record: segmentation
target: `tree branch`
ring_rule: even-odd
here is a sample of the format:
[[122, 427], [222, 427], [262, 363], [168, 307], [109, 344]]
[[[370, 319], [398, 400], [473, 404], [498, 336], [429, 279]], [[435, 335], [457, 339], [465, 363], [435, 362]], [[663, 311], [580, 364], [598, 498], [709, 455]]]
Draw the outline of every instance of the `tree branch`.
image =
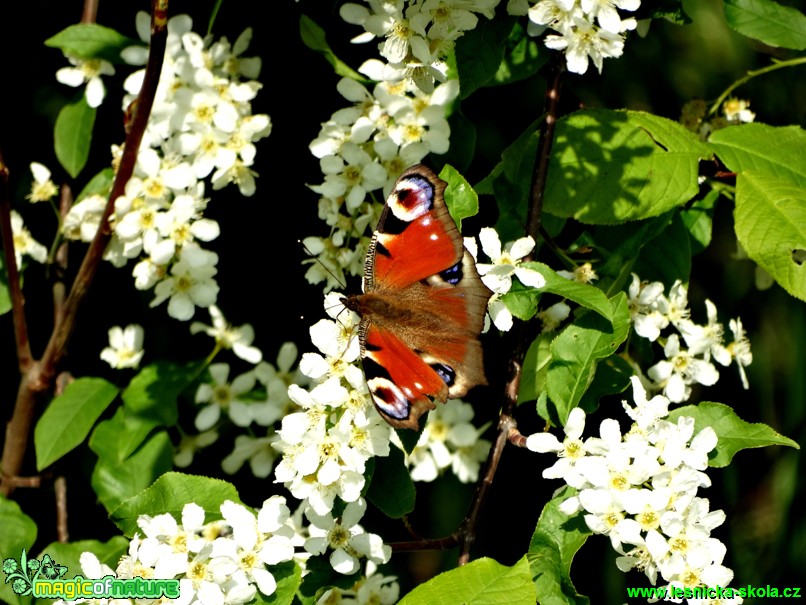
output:
[[[7, 426], [2, 462], [3, 475], [0, 481], [0, 492], [7, 497], [14, 489], [14, 478], [19, 474], [27, 447], [34, 416], [36, 394], [51, 390], [57, 370], [66, 353], [66, 348], [75, 327], [79, 308], [86, 297], [111, 236], [109, 218], [113, 212], [115, 200], [124, 193], [124, 189], [133, 172], [140, 144], [146, 128], [155, 96], [163, 63], [167, 37], [167, 16], [168, 0], [152, 0], [151, 41], [143, 85], [134, 104], [134, 115], [129, 127], [121, 159], [98, 230], [86, 253], [63, 307], [63, 312], [53, 329], [50, 340], [40, 361], [32, 361], [23, 376], [20, 385], [13, 415]], [[18, 349], [21, 338], [18, 333]]]
[[[476, 535], [476, 529], [506, 443], [510, 440], [513, 444], [523, 447], [526, 441], [517, 430], [517, 424], [513, 415], [516, 407], [522, 373], [522, 364], [529, 346], [534, 336], [534, 327], [528, 323], [518, 322], [515, 329], [515, 346], [508, 364], [508, 377], [504, 393], [504, 402], [499, 418], [496, 438], [491, 448], [482, 474], [479, 480], [467, 515], [459, 532], [460, 542], [459, 566], [470, 562], [470, 554]], [[554, 52], [550, 64], [550, 76], [544, 102], [544, 119], [536, 152], [536, 163], [531, 186], [529, 210], [526, 233], [536, 239], [539, 231], [549, 162], [557, 119], [562, 77], [565, 69], [564, 54]], [[523, 260], [533, 260], [533, 254]]]

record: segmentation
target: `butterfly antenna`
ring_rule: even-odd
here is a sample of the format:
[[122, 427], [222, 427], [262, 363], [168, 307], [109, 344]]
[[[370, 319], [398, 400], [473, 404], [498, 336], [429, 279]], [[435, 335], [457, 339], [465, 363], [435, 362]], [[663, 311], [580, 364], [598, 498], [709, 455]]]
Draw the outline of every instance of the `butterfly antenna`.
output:
[[323, 262], [306, 246], [302, 240], [297, 240], [299, 244], [307, 255], [311, 257], [312, 261], [319, 264], [324, 269], [326, 273], [332, 277], [335, 283], [339, 286], [341, 290], [346, 290], [346, 284], [342, 281], [343, 277], [341, 277], [335, 273]]

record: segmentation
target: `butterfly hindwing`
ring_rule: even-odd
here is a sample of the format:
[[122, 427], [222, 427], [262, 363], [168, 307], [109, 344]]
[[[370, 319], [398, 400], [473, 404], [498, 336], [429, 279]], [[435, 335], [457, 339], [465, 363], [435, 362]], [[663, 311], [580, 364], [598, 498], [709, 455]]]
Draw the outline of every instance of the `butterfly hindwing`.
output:
[[444, 402], [449, 397], [460, 397], [475, 385], [485, 384], [481, 348], [478, 338], [490, 292], [480, 281], [472, 255], [464, 249], [461, 237], [443, 199], [446, 184], [425, 166], [414, 166], [403, 173], [390, 194], [367, 254], [364, 281], [364, 294], [346, 298], [346, 305], [361, 315], [360, 334], [365, 373], [376, 407], [388, 422], [396, 427], [417, 429], [420, 415], [434, 407], [434, 400]]

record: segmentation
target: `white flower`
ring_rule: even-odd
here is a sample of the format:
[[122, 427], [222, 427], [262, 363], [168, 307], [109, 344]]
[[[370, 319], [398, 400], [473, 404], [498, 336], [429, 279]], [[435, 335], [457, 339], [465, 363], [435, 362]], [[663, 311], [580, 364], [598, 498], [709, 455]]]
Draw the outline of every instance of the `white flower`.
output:
[[273, 468], [278, 452], [273, 445], [280, 438], [275, 434], [259, 438], [246, 435], [238, 435], [235, 439], [235, 445], [233, 451], [223, 459], [221, 465], [223, 470], [229, 474], [235, 474], [242, 466], [244, 462], [249, 461], [250, 469], [255, 477], [263, 479], [269, 476]]
[[197, 435], [183, 435], [174, 455], [174, 463], [177, 467], [184, 468], [188, 467], [192, 463], [195, 453], [217, 441], [219, 435], [215, 430], [203, 431]]
[[710, 362], [693, 357], [687, 350], [681, 348], [678, 335], [673, 333], [668, 339], [664, 349], [667, 360], [659, 362], [650, 368], [646, 373], [663, 388], [663, 392], [672, 402], [679, 403], [688, 399], [691, 393], [690, 384], [698, 383], [708, 386], [715, 384], [719, 378], [719, 374], [715, 367]]
[[56, 73], [56, 79], [61, 83], [73, 87], [79, 87], [86, 82], [85, 97], [88, 105], [93, 108], [97, 108], [103, 101], [106, 91], [101, 79], [101, 75], [113, 75], [115, 71], [111, 63], [102, 59], [83, 59], [67, 56], [68, 61], [74, 66], [59, 69]]
[[575, 467], [577, 462], [588, 454], [588, 447], [581, 439], [585, 424], [585, 412], [580, 408], [574, 408], [569, 414], [564, 430], [565, 438], [562, 443], [552, 433], [536, 433], [527, 437], [526, 446], [529, 450], [541, 453], [555, 452], [559, 455], [556, 463], [543, 471], [543, 478], [561, 478], [571, 486], [579, 488], [586, 487], [588, 483]]
[[354, 573], [359, 569], [359, 557], [364, 557], [376, 563], [386, 563], [391, 555], [391, 548], [384, 544], [379, 536], [366, 533], [358, 523], [366, 511], [366, 502], [361, 498], [354, 502], [348, 503], [338, 521], [329, 513], [320, 516], [310, 509], [305, 513], [311, 523], [309, 530], [311, 536], [305, 543], [305, 550], [314, 555], [323, 554], [331, 548], [330, 563], [335, 571], [347, 575]]
[[734, 335], [734, 342], [729, 345], [728, 350], [736, 361], [742, 382], [744, 388], [748, 390], [749, 386], [744, 368], [752, 363], [753, 357], [750, 348], [750, 343], [744, 330], [740, 319], [738, 318], [729, 322], [729, 326]]
[[756, 114], [749, 109], [750, 102], [746, 100], [731, 98], [723, 102], [722, 110], [727, 120], [734, 123], [749, 123], [754, 121]]
[[24, 225], [22, 217], [16, 211], [11, 210], [11, 218], [12, 236], [17, 267], [21, 267], [22, 255], [27, 255], [37, 262], [44, 263], [47, 259], [47, 249], [41, 244], [34, 239], [29, 231]]
[[123, 329], [117, 325], [109, 329], [109, 341], [110, 345], [102, 350], [100, 357], [115, 369], [135, 368], [139, 365], [144, 353], [142, 348], [144, 332], [142, 326], [136, 324], [132, 324]]
[[255, 384], [255, 376], [253, 372], [244, 373], [235, 378], [232, 383], [228, 383], [229, 365], [224, 363], [210, 365], [208, 369], [214, 384], [202, 383], [197, 390], [195, 400], [196, 404], [209, 403], [198, 414], [195, 421], [196, 428], [201, 431], [209, 430], [219, 420], [222, 410], [227, 412], [232, 422], [238, 426], [245, 427], [252, 423], [251, 405], [240, 398], [252, 390]]
[[563, 29], [559, 31], [559, 35], [550, 35], [546, 37], [545, 43], [548, 48], [555, 50], [564, 50], [566, 55], [567, 67], [571, 73], [584, 74], [587, 70], [590, 59], [601, 74], [603, 58], [620, 57], [623, 51], [624, 40], [622, 36], [596, 27], [585, 18], [574, 16]]
[[511, 289], [513, 274], [525, 285], [535, 288], [542, 288], [545, 284], [545, 278], [538, 271], [520, 266], [521, 259], [530, 253], [535, 245], [534, 240], [528, 236], [507, 244], [502, 249], [500, 240], [496, 231], [491, 228], [483, 228], [479, 235], [483, 251], [490, 257], [492, 264], [477, 263], [477, 268], [482, 280], [494, 293], [505, 294]]
[[254, 338], [254, 330], [250, 324], [246, 324], [240, 327], [235, 327], [228, 323], [219, 308], [215, 305], [210, 305], [209, 310], [213, 325], [208, 326], [200, 322], [193, 322], [190, 327], [191, 334], [202, 332], [215, 339], [217, 344], [226, 349], [232, 349], [233, 353], [240, 358], [253, 364], [259, 363], [262, 359], [261, 351], [251, 345]]
[[628, 303], [635, 332], [639, 335], [651, 341], [657, 340], [661, 331], [668, 326], [669, 320], [660, 310], [662, 304], [664, 287], [661, 282], [646, 283], [641, 281], [638, 275], [633, 273], [628, 295]]
[[173, 317], [180, 320], [189, 320], [195, 314], [195, 306], [208, 307], [215, 303], [219, 288], [213, 277], [217, 272], [216, 265], [218, 261], [218, 254], [186, 245], [182, 250], [179, 261], [174, 264], [170, 270], [171, 275], [166, 277], [155, 286], [155, 297], [149, 306], [154, 307], [169, 299], [168, 314]]
[[31, 192], [26, 198], [32, 203], [51, 200], [58, 192], [58, 189], [51, 179], [51, 171], [41, 163], [31, 162], [30, 168], [34, 178], [32, 185]]
[[64, 219], [62, 226], [62, 232], [67, 239], [91, 242], [94, 238], [100, 224], [100, 220], [107, 203], [107, 199], [100, 195], [90, 195], [72, 205]]

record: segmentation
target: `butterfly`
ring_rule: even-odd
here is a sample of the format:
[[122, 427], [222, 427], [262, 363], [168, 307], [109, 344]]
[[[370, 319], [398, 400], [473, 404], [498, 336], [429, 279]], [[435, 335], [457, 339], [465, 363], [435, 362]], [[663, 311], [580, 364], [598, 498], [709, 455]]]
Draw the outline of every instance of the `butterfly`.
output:
[[449, 212], [443, 196], [447, 184], [426, 166], [416, 165], [403, 172], [389, 195], [367, 252], [363, 283], [363, 294], [346, 296], [343, 300], [344, 305], [360, 315], [359, 334], [363, 366], [371, 396], [382, 417], [395, 428], [419, 429], [419, 416], [435, 407], [434, 402], [464, 396], [473, 386], [486, 384], [479, 334], [483, 326], [487, 303], [492, 293], [481, 281], [472, 255], [464, 248], [462, 238]]

